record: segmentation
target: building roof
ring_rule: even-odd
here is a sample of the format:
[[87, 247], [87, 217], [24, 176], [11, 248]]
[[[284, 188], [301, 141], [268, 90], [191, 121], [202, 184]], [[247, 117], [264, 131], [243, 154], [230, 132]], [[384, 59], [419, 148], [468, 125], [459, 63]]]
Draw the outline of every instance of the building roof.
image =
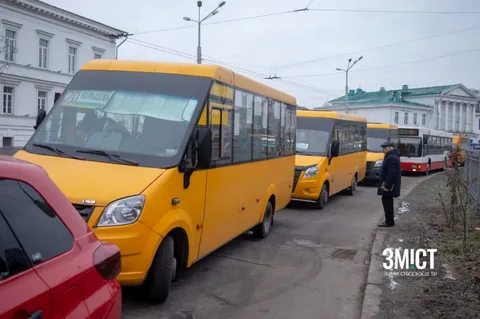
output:
[[126, 34], [127, 32], [104, 24], [87, 18], [38, 0], [7, 0], [2, 2], [18, 9], [31, 12], [37, 15], [39, 15], [78, 27], [102, 34], [106, 36], [110, 35], [115, 36]]
[[[368, 105], [391, 104], [401, 104], [413, 106], [427, 106], [423, 104], [407, 101], [403, 98], [411, 98], [415, 97], [440, 94], [447, 90], [451, 89], [458, 86], [462, 86], [462, 84], [455, 84], [451, 85], [447, 85], [427, 87], [417, 88], [409, 88], [405, 84], [402, 89], [388, 90], [381, 88], [379, 91], [367, 92], [360, 89], [354, 90], [349, 90], [348, 102], [355, 105]], [[343, 96], [330, 101], [333, 104], [345, 102], [345, 96]]]

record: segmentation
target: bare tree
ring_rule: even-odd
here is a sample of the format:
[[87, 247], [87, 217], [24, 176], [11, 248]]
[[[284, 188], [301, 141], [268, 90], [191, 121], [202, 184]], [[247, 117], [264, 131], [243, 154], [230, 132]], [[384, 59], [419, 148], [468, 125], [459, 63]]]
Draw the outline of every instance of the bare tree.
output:
[[12, 43], [4, 36], [0, 34], [0, 74], [1, 74], [6, 70], [8, 69], [10, 63], [8, 59], [6, 59], [7, 55], [11, 52], [14, 54], [16, 53], [16, 49]]

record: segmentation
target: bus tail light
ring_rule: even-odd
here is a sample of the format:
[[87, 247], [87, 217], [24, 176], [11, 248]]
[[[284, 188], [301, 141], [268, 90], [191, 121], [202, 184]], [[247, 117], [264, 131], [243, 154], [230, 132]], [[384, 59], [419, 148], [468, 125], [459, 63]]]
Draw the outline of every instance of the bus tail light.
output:
[[96, 249], [93, 255], [93, 261], [96, 269], [101, 276], [106, 280], [112, 280], [116, 278], [120, 272], [121, 268], [121, 256], [119, 248], [115, 245], [111, 243], [102, 243], [102, 245]]

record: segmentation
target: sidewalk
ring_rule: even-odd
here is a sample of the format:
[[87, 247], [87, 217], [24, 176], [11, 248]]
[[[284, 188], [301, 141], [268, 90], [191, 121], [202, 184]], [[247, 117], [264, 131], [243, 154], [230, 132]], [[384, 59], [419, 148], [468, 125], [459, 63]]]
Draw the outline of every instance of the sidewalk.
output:
[[[475, 245], [470, 253], [463, 256], [461, 252], [461, 234], [456, 234], [444, 226], [444, 216], [434, 208], [440, 205], [438, 197], [438, 186], [445, 182], [445, 174], [437, 173], [421, 183], [408, 194], [406, 198], [397, 202], [396, 224], [395, 228], [378, 229], [372, 249], [372, 254], [362, 315], [362, 319], [373, 318], [377, 319], [440, 318], [480, 318], [480, 231], [472, 231], [469, 238], [470, 246]], [[438, 252], [435, 257], [435, 268], [432, 276], [426, 277], [419, 276], [411, 277], [388, 274], [383, 268], [383, 264], [386, 260], [382, 253], [386, 247], [393, 248], [437, 248]]]

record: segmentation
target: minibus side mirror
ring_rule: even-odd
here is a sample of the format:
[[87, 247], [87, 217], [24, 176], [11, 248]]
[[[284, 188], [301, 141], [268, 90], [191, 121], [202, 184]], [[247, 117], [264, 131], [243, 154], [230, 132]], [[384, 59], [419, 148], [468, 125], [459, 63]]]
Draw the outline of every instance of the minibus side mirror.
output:
[[340, 145], [338, 141], [332, 141], [331, 148], [330, 156], [331, 158], [340, 156], [339, 155], [339, 147]]
[[211, 164], [212, 152], [212, 130], [208, 127], [198, 127], [194, 129], [193, 140], [196, 143], [197, 163], [194, 163], [194, 167], [197, 169], [205, 169], [209, 168]]
[[46, 117], [46, 111], [44, 109], [40, 109], [38, 112], [36, 120], [36, 125], [34, 127], [35, 131], [36, 130]]
[[184, 173], [184, 189], [188, 188], [190, 184], [190, 178], [193, 173], [196, 169], [205, 169], [209, 168], [211, 164], [212, 142], [212, 132], [210, 128], [206, 127], [198, 127], [194, 129], [188, 146], [189, 148], [187, 153], [190, 158], [185, 158], [182, 162], [179, 167], [180, 172]]

